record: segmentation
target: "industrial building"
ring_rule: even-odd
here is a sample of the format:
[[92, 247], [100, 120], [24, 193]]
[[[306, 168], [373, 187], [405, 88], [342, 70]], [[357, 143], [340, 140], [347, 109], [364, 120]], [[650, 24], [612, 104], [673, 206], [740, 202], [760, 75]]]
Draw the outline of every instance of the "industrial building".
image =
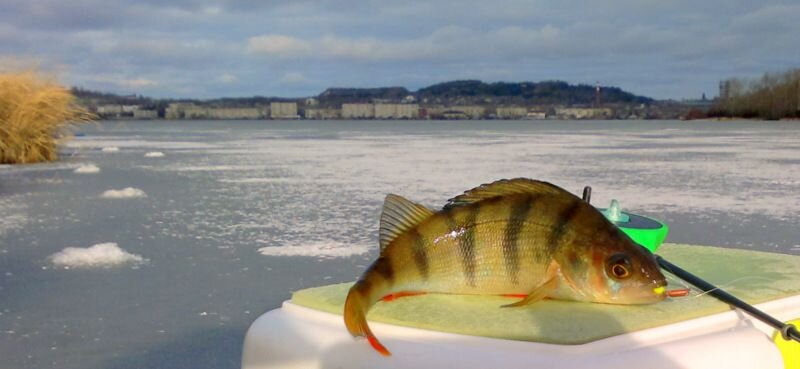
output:
[[272, 102], [270, 105], [270, 117], [273, 119], [295, 119], [299, 118], [298, 113], [297, 107], [297, 103], [293, 102]]
[[607, 119], [613, 117], [613, 111], [609, 108], [556, 108], [555, 110], [556, 116], [560, 119]]
[[341, 119], [341, 110], [333, 108], [306, 108], [304, 118], [307, 119], [321, 120], [336, 119]]
[[157, 119], [158, 117], [158, 111], [154, 110], [137, 108], [132, 111], [132, 115], [133, 119], [139, 119], [143, 120], [148, 119]]
[[371, 104], [355, 103], [353, 104], [342, 104], [341, 113], [341, 117], [344, 119], [371, 119], [375, 117], [375, 105]]
[[417, 119], [419, 116], [419, 104], [374, 104], [374, 110], [375, 118], [380, 119]]
[[265, 109], [266, 108], [210, 108], [208, 110], [208, 119], [261, 119], [267, 116]]
[[496, 117], [499, 119], [519, 119], [527, 117], [528, 109], [524, 107], [519, 107], [514, 106], [510, 107], [496, 107]]
[[212, 108], [201, 106], [191, 103], [173, 103], [168, 105], [165, 111], [165, 119], [216, 119], [223, 120], [252, 119], [262, 119], [267, 117], [267, 107], [239, 108]]
[[477, 119], [481, 119], [485, 117], [486, 113], [486, 108], [482, 106], [449, 106], [437, 105], [435, 106], [430, 106], [425, 108], [425, 117], [432, 119], [462, 120]]

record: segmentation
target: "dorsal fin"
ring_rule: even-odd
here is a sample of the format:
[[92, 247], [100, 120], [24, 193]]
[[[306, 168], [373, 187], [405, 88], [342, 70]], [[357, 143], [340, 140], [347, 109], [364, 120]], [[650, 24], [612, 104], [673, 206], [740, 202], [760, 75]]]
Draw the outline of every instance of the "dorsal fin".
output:
[[393, 240], [398, 236], [421, 222], [431, 216], [433, 212], [424, 206], [414, 203], [398, 195], [390, 194], [386, 196], [380, 220], [380, 228], [379, 232], [380, 246], [381, 251]]
[[574, 195], [563, 189], [550, 183], [526, 178], [516, 178], [512, 179], [503, 179], [487, 184], [483, 184], [449, 200], [443, 209], [447, 209], [474, 203], [483, 200], [496, 197], [517, 194], [531, 194]]

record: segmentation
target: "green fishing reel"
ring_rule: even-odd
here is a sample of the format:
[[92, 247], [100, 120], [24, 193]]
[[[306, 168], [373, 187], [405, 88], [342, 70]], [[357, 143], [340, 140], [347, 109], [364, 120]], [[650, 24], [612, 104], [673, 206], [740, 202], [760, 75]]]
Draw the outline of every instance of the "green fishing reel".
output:
[[[665, 224], [655, 219], [622, 211], [617, 200], [612, 200], [608, 208], [598, 208], [599, 211], [604, 214], [607, 219], [616, 225], [635, 242], [644, 247], [653, 253], [658, 249], [665, 239], [669, 231], [669, 227]], [[583, 193], [583, 200], [589, 203], [591, 195], [591, 187], [585, 186]]]

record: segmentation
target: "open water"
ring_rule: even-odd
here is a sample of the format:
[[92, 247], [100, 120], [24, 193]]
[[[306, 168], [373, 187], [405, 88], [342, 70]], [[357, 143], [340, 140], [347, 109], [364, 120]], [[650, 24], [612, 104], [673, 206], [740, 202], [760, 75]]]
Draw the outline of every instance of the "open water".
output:
[[64, 159], [55, 164], [0, 166], [0, 368], [98, 369], [103, 368], [238, 368], [245, 329], [261, 313], [278, 307], [295, 289], [354, 280], [377, 254], [377, 223], [384, 195], [393, 192], [434, 208], [466, 189], [501, 178], [528, 177], [550, 181], [578, 194], [584, 185], [594, 186], [593, 204], [604, 205], [616, 197], [625, 209], [663, 219], [672, 227], [668, 240], [800, 255], [800, 126], [796, 123], [632, 121], [551, 122], [275, 121], [127, 121], [85, 126], [63, 150]]

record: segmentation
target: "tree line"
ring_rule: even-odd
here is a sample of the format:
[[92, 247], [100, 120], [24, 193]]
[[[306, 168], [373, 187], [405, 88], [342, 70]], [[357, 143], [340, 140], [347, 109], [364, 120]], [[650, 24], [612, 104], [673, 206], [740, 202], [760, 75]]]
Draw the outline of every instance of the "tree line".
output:
[[766, 73], [759, 79], [750, 79], [734, 78], [720, 82], [720, 97], [707, 114], [712, 117], [727, 117], [756, 118], [772, 120], [786, 118], [800, 118], [800, 69], [792, 69], [784, 72]]

